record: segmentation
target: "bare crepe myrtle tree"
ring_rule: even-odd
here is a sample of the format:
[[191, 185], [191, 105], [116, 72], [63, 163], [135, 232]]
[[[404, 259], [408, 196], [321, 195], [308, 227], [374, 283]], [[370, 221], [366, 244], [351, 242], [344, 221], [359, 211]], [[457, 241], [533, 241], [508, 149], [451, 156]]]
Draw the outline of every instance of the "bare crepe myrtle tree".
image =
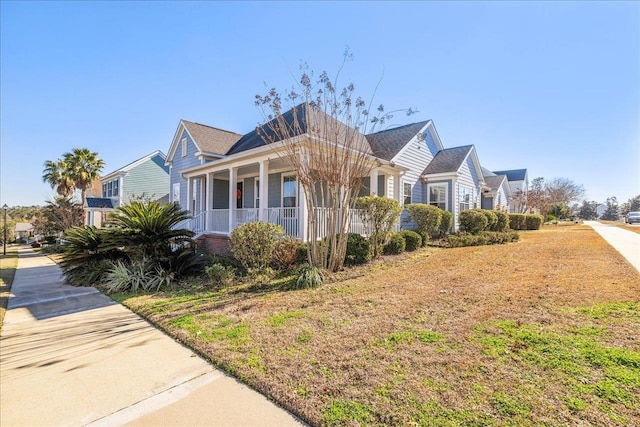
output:
[[[347, 50], [340, 68], [333, 79], [324, 70], [315, 81], [314, 74], [303, 64], [297, 86], [281, 92], [272, 87], [265, 95], [256, 95], [255, 104], [260, 110], [267, 122], [256, 129], [266, 144], [280, 145], [279, 155], [295, 171], [298, 181], [304, 192], [306, 205], [308, 212], [307, 231], [309, 238], [309, 263], [330, 271], [338, 271], [344, 263], [351, 211], [362, 185], [362, 181], [379, 161], [373, 154], [364, 135], [372, 132], [393, 117], [392, 112], [385, 112], [384, 106], [380, 105], [372, 110], [373, 95], [367, 103], [362, 97], [356, 95], [353, 82], [339, 87], [340, 73], [350, 56]], [[408, 109], [403, 111], [408, 115], [413, 114], [416, 110]]]

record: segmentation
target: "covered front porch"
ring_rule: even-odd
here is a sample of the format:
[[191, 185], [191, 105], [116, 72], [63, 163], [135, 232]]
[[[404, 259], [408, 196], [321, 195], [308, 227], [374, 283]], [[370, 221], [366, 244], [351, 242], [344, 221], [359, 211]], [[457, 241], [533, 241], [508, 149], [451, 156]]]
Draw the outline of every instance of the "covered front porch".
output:
[[[182, 172], [187, 182], [187, 196], [188, 206], [184, 206], [193, 217], [181, 226], [194, 231], [197, 236], [209, 234], [227, 235], [235, 228], [247, 222], [262, 221], [281, 225], [289, 236], [308, 241], [307, 223], [309, 215], [305, 201], [304, 189], [298, 182], [295, 174], [285, 159], [265, 156], [249, 160], [229, 162], [224, 159], [203, 164]], [[388, 166], [378, 166], [373, 169], [368, 177], [364, 177], [360, 195], [377, 195], [391, 197], [398, 199], [400, 195], [400, 177], [403, 172]], [[370, 234], [356, 209], [349, 212], [349, 231], [365, 235]], [[327, 219], [330, 215], [329, 209], [316, 208], [318, 236], [325, 236]]]

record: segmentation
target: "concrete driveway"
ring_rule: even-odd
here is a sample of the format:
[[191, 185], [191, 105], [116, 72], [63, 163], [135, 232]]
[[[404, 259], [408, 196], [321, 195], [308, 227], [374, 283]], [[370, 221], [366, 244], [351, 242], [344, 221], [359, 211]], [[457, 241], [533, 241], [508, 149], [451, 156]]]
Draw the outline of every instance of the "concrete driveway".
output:
[[20, 249], [18, 265], [0, 339], [0, 426], [13, 426], [145, 425], [152, 426], [302, 426], [299, 420], [261, 395], [220, 371], [130, 311], [93, 288], [77, 288], [65, 284], [58, 266], [46, 257], [35, 253], [30, 249]]

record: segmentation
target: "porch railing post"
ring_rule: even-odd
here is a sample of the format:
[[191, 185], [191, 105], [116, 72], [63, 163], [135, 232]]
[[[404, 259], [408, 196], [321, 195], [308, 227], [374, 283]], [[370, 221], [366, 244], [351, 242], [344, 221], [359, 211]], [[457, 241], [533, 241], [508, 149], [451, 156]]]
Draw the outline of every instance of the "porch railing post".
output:
[[237, 167], [230, 167], [229, 170], [229, 233], [235, 228], [235, 215], [237, 186], [236, 179], [237, 171]]
[[259, 164], [259, 194], [260, 206], [258, 210], [258, 221], [268, 221], [268, 178], [269, 160], [262, 160]]

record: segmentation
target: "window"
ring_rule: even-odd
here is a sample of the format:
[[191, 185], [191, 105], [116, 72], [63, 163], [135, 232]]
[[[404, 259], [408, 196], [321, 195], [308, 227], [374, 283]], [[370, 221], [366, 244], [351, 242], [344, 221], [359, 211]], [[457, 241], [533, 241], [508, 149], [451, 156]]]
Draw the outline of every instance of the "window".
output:
[[112, 196], [115, 197], [119, 196], [119, 180], [114, 180], [113, 183], [113, 189]]
[[181, 144], [182, 157], [186, 157], [187, 155], [187, 139], [182, 137]]
[[256, 208], [260, 208], [260, 182], [257, 178], [255, 181], [255, 189], [254, 193], [255, 197], [254, 206]]
[[412, 200], [412, 187], [410, 183], [403, 183], [403, 206], [411, 204]]
[[105, 198], [107, 197], [107, 185], [108, 184], [104, 183], [102, 185], [102, 197]]
[[460, 186], [459, 189], [459, 211], [467, 210], [472, 208], [472, 199], [473, 193], [472, 189], [468, 187]]
[[428, 194], [429, 204], [435, 206], [439, 207], [440, 209], [447, 210], [447, 184], [429, 184], [428, 187]]
[[107, 197], [111, 197], [113, 194], [113, 181], [111, 181], [107, 183]]
[[172, 198], [171, 200], [179, 204], [180, 202], [180, 183], [174, 183], [173, 185]]
[[282, 206], [286, 208], [289, 207], [297, 207], [297, 184], [295, 176], [283, 176], [282, 181]]

